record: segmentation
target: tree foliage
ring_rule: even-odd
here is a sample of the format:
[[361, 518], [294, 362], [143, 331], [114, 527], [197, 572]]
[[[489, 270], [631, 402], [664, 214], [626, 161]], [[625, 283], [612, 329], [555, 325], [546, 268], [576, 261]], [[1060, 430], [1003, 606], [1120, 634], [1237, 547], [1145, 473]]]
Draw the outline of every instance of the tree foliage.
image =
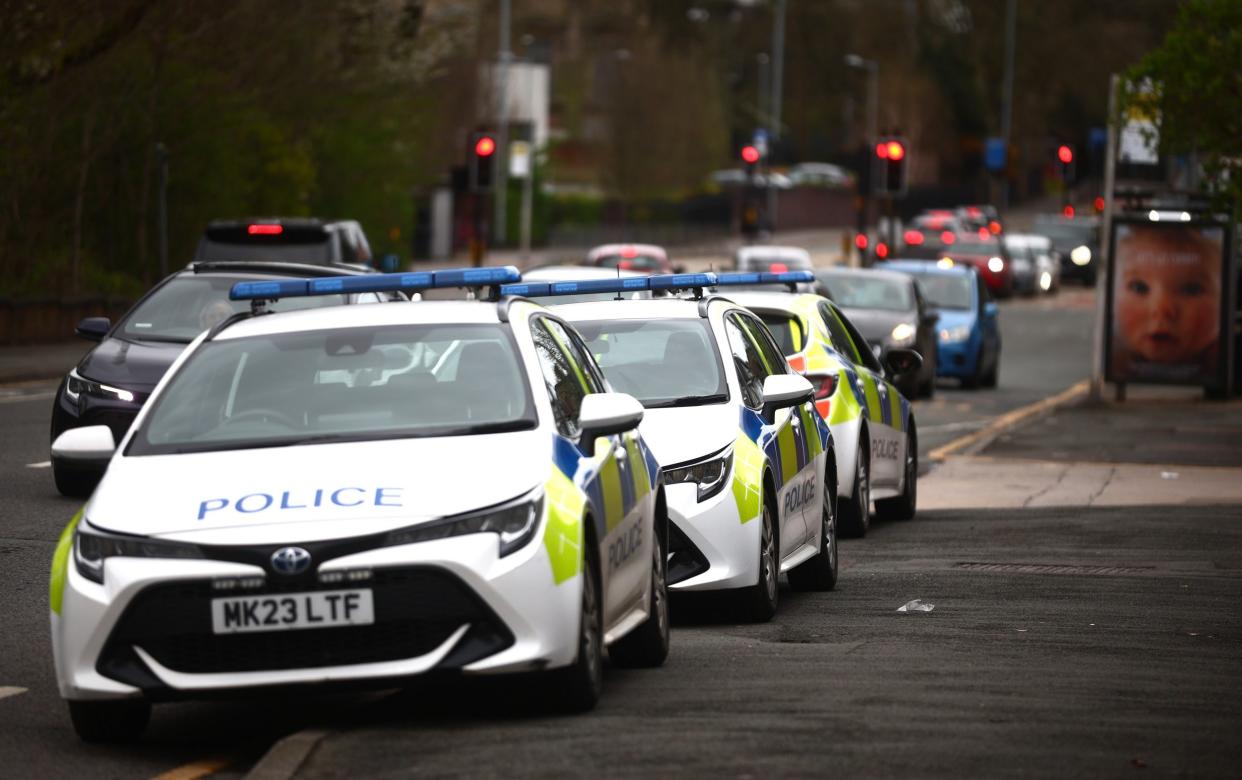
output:
[[1185, 4], [1163, 42], [1127, 74], [1128, 87], [1122, 97], [1122, 111], [1157, 118], [1161, 148], [1172, 153], [1196, 153], [1203, 164], [1210, 188], [1236, 205], [1242, 198], [1242, 3], [1237, 0], [1191, 0]]

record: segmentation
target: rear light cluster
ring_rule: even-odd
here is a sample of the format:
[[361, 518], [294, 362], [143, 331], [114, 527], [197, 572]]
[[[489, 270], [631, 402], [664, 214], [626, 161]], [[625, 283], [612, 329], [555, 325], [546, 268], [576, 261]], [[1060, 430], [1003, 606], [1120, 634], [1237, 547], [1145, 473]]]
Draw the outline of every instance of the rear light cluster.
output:
[[956, 238], [955, 234], [950, 231], [946, 230], [942, 232], [940, 237], [943, 244], [947, 245], [951, 245], [955, 242]]
[[279, 224], [250, 224], [247, 229], [248, 235], [279, 235], [283, 233], [283, 226]]
[[924, 236], [922, 232], [917, 230], [907, 230], [904, 235], [904, 239], [907, 244], [913, 246], [924, 244]]

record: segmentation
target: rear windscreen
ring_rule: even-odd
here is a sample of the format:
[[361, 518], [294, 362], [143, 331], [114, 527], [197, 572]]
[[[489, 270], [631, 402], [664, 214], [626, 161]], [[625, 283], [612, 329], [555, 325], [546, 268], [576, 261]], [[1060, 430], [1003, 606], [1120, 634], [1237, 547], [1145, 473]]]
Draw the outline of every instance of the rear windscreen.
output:
[[769, 329], [782, 353], [787, 356], [798, 353], [802, 347], [802, 330], [797, 319], [788, 315], [771, 312], [758, 314]]
[[[214, 260], [233, 261], [269, 261], [320, 264], [334, 262], [333, 245], [330, 234], [320, 226], [262, 226], [270, 229], [263, 232], [252, 232], [250, 224], [209, 226], [198, 246], [195, 257], [196, 261]], [[278, 233], [269, 232], [271, 227], [278, 229]]]

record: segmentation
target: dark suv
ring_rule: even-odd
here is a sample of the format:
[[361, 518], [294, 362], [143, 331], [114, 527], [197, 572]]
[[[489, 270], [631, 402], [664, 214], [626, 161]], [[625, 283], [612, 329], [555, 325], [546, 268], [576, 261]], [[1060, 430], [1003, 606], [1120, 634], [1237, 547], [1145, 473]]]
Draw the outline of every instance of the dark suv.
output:
[[[163, 280], [138, 301], [114, 326], [107, 318], [95, 317], [82, 320], [76, 330], [77, 336], [100, 343], [83, 357], [60, 384], [53, 405], [50, 433], [52, 442], [67, 429], [91, 425], [106, 425], [111, 429], [114, 441], [119, 443], [159, 380], [187, 345], [202, 332], [250, 306], [248, 301], [229, 301], [228, 293], [237, 281], [276, 278], [305, 278], [364, 274], [370, 271], [346, 265], [302, 265], [289, 263], [218, 261], [195, 263]], [[52, 457], [52, 466], [57, 489], [66, 496], [85, 496], [92, 491], [103, 471], [72, 467]], [[380, 299], [373, 294], [350, 296], [318, 296], [282, 299], [269, 306], [270, 311], [284, 311]]]
[[322, 220], [315, 218], [255, 218], [231, 220], [215, 220], [208, 225], [193, 257], [197, 261], [234, 260], [239, 261], [270, 261], [312, 264], [352, 264], [370, 267], [374, 265], [370, 247], [360, 224], [353, 220]]

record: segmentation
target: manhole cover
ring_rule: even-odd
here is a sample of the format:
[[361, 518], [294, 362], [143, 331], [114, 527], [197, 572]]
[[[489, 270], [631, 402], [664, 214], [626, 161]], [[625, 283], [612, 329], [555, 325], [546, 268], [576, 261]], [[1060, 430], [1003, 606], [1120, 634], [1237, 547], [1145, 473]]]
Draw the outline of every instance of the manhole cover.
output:
[[954, 568], [971, 571], [1002, 573], [1083, 575], [1117, 576], [1150, 574], [1156, 570], [1154, 566], [1081, 565], [1063, 564], [1039, 564], [980, 562], [958, 562]]

